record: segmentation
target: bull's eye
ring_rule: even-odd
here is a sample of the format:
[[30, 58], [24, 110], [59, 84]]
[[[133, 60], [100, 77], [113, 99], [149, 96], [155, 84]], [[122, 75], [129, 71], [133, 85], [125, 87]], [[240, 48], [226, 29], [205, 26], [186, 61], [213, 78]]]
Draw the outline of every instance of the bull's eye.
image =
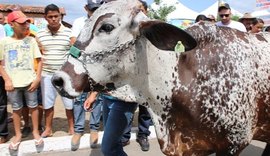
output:
[[115, 27], [111, 24], [104, 24], [99, 28], [99, 32], [105, 32], [110, 33], [114, 28]]

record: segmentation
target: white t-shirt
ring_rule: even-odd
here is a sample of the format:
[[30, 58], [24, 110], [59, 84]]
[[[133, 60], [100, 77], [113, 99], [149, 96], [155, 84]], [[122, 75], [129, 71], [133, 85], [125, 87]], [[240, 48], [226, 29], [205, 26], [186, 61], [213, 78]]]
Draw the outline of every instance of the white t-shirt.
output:
[[85, 26], [85, 21], [88, 19], [85, 15], [84, 17], [81, 17], [74, 20], [72, 28], [72, 36], [77, 37], [78, 37], [78, 36], [80, 32], [83, 28], [84, 24]]
[[225, 25], [220, 21], [215, 24], [218, 26], [228, 27], [236, 29], [240, 31], [247, 32], [246, 28], [245, 27], [242, 23], [235, 21], [231, 20], [229, 24], [227, 25]]

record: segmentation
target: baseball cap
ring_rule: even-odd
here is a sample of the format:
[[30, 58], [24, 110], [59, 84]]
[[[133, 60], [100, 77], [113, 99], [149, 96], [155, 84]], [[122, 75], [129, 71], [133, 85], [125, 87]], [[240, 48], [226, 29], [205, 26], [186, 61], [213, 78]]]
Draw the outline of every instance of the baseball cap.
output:
[[89, 10], [93, 10], [98, 8], [102, 5], [100, 4], [103, 4], [103, 0], [87, 0], [87, 5], [86, 5]]
[[218, 11], [220, 11], [222, 9], [231, 9], [228, 3], [224, 3], [220, 4], [220, 6], [218, 7]]
[[31, 22], [30, 21], [30, 18], [27, 18], [25, 14], [23, 12], [19, 11], [14, 11], [10, 13], [9, 13], [7, 17], [8, 21], [8, 23], [15, 21], [19, 23], [23, 23], [27, 21]]

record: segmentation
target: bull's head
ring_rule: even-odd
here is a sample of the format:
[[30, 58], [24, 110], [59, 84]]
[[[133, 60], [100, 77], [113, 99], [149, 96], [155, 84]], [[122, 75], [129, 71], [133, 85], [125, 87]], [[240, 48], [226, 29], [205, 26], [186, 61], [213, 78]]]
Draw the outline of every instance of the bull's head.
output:
[[142, 71], [137, 66], [143, 64], [143, 58], [147, 55], [143, 54], [148, 48], [146, 42], [161, 50], [173, 50], [178, 41], [182, 41], [186, 50], [190, 50], [196, 46], [196, 41], [188, 34], [184, 31], [178, 28], [163, 22], [150, 20], [146, 16], [140, 9], [140, 2], [133, 0], [120, 0], [118, 1], [112, 1], [102, 5], [99, 9], [97, 9], [91, 18], [87, 21], [76, 42], [70, 51], [72, 56], [68, 58], [67, 62], [65, 63], [60, 71], [56, 72], [52, 80], [53, 84], [62, 95], [69, 97], [77, 97], [89, 84], [91, 90], [103, 90], [108, 83], [114, 83], [117, 88], [130, 83], [130, 78], [139, 79], [136, 75]]

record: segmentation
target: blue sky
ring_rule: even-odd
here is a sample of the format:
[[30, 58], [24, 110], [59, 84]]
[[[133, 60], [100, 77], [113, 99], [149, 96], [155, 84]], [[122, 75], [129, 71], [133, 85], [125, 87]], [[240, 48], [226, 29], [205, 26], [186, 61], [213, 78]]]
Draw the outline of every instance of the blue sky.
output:
[[[0, 3], [9, 4], [32, 5], [35, 6], [45, 6], [49, 4], [53, 3], [59, 6], [60, 7], [64, 7], [66, 11], [67, 15], [64, 18], [64, 20], [70, 23], [71, 23], [77, 18], [81, 16], [85, 15], [85, 11], [83, 8], [86, 2], [86, 0], [1, 0], [1, 2]], [[247, 12], [251, 12], [255, 10], [255, 1], [257, 0], [225, 0], [225, 2], [229, 3], [231, 7], [243, 13]], [[200, 12], [207, 8], [216, 2], [216, 0], [179, 0], [180, 2], [189, 8], [192, 9], [197, 12]], [[148, 4], [152, 3], [154, 1], [152, 0], [146, 0]], [[166, 0], [162, 1], [166, 2]]]

